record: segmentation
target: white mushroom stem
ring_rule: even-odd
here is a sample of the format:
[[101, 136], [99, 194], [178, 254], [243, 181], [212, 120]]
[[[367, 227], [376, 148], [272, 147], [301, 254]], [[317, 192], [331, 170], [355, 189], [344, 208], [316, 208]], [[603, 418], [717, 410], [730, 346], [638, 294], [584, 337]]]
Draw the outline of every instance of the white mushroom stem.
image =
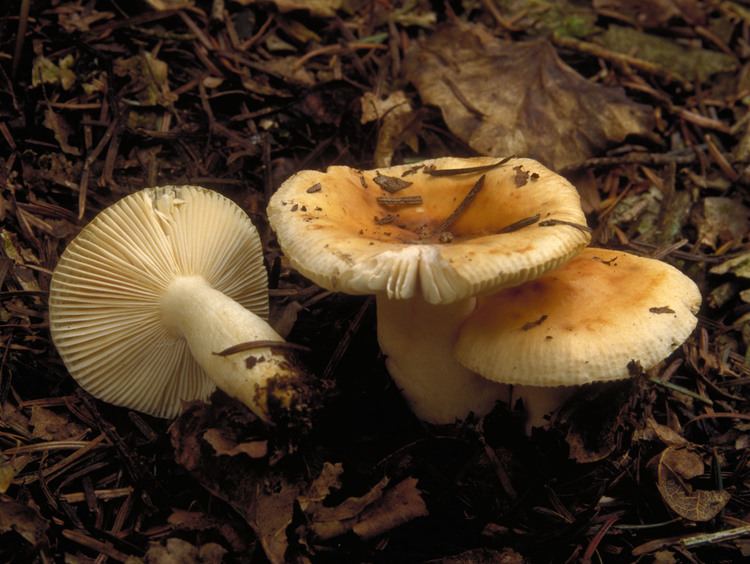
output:
[[437, 305], [427, 303], [420, 297], [404, 300], [392, 300], [381, 294], [376, 297], [378, 324], [378, 337], [381, 349], [387, 357], [386, 364], [388, 371], [415, 413], [419, 418], [430, 423], [443, 424], [466, 418], [472, 412], [478, 416], [488, 413], [498, 401], [507, 401], [509, 397], [509, 386], [489, 381], [461, 366], [454, 358], [453, 351], [458, 327], [475, 306], [475, 299], [471, 298], [451, 304]]
[[178, 276], [170, 284], [161, 299], [162, 323], [175, 338], [184, 338], [195, 360], [220, 389], [243, 403], [266, 422], [270, 421], [268, 399], [270, 385], [272, 394], [282, 394], [273, 399], [283, 405], [289, 403], [292, 397], [282, 397], [290, 392], [290, 388], [284, 385], [276, 386], [273, 381], [277, 384], [298, 379], [300, 374], [281, 352], [267, 346], [252, 349], [239, 354], [221, 356], [216, 354], [238, 344], [256, 341], [285, 341], [264, 320], [222, 293], [212, 288], [202, 276]]
[[570, 397], [580, 388], [576, 386], [543, 387], [537, 386], [513, 385], [511, 395], [511, 407], [519, 400], [522, 400], [526, 414], [525, 429], [528, 436], [533, 428], [538, 427], [547, 428], [550, 420], [546, 416], [555, 414]]

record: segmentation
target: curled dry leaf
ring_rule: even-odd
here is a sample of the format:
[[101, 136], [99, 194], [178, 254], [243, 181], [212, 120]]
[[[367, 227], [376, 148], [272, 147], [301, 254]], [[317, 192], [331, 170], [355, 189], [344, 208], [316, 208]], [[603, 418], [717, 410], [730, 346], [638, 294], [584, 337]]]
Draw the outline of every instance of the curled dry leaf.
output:
[[75, 84], [76, 76], [72, 69], [75, 60], [72, 54], [69, 54], [59, 60], [57, 64], [43, 56], [39, 56], [34, 60], [32, 68], [32, 86], [35, 87], [41, 84], [58, 84], [65, 90], [69, 90]]
[[711, 274], [725, 274], [730, 273], [742, 278], [750, 278], [750, 253], [743, 253], [724, 262], [710, 269]]
[[266, 440], [260, 440], [238, 443], [220, 429], [212, 428], [207, 430], [203, 434], [203, 439], [210, 444], [218, 455], [234, 456], [243, 453], [253, 458], [263, 458], [268, 452], [268, 444]]
[[646, 134], [652, 129], [652, 115], [648, 108], [630, 101], [621, 90], [592, 84], [564, 63], [546, 39], [503, 44], [480, 25], [458, 24], [445, 26], [409, 51], [405, 63], [406, 76], [415, 84], [423, 101], [439, 107], [450, 130], [481, 154], [504, 156], [513, 154], [533, 157], [556, 170], [579, 163], [632, 134]]
[[698, 454], [685, 447], [677, 447], [669, 446], [659, 455], [656, 463], [657, 481], [657, 487], [665, 503], [670, 509], [683, 518], [700, 522], [709, 521], [719, 513], [730, 500], [731, 496], [727, 491], [695, 489], [688, 481], [704, 473], [704, 463]]
[[413, 113], [410, 103], [403, 91], [394, 92], [384, 99], [370, 92], [364, 94], [360, 100], [362, 109], [361, 123], [366, 123], [379, 120], [379, 124], [377, 144], [375, 151], [374, 160], [376, 167], [387, 167], [391, 165], [393, 154], [401, 142], [406, 142], [415, 153], [418, 149], [416, 134], [412, 132], [407, 132]]
[[[429, 514], [415, 478], [407, 478], [388, 489], [389, 479], [384, 478], [362, 496], [348, 498], [336, 506], [325, 506], [324, 502], [329, 488], [330, 479], [326, 479], [322, 488], [314, 482], [308, 495], [298, 497], [299, 504], [308, 516], [306, 529], [320, 540], [331, 539], [351, 531], [363, 539], [373, 538], [414, 519]], [[329, 465], [328, 472], [325, 467], [321, 476], [335, 477], [338, 484], [338, 474], [333, 474], [330, 470], [333, 465]]]

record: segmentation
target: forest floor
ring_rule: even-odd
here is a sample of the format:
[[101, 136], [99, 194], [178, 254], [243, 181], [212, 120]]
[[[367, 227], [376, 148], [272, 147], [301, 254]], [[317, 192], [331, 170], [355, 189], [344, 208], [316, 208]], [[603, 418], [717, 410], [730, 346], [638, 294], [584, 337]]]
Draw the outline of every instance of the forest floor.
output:
[[[133, 2], [98, 0], [9, 1], [0, 10], [0, 562], [504, 562], [739, 562], [750, 558], [750, 213], [750, 9], [738, 1], [660, 0], [656, 1], [362, 0], [144, 0]], [[269, 196], [291, 173], [338, 164], [371, 170], [443, 155], [532, 156], [567, 177], [578, 188], [595, 244], [668, 261], [697, 282], [704, 298], [695, 333], [664, 362], [613, 387], [584, 390], [549, 427], [524, 435], [523, 405], [499, 406], [482, 419], [434, 427], [416, 419], [389, 378], [376, 340], [374, 299], [324, 291], [287, 267], [264, 214]], [[244, 208], [261, 231], [270, 281], [271, 321], [288, 340], [311, 349], [299, 357], [331, 392], [310, 434], [298, 437], [263, 425], [246, 409], [221, 394], [187, 404], [177, 421], [167, 421], [101, 402], [80, 389], [69, 375], [50, 338], [47, 301], [52, 272], [66, 245], [96, 213], [134, 190], [164, 184], [197, 184], [220, 191]]]

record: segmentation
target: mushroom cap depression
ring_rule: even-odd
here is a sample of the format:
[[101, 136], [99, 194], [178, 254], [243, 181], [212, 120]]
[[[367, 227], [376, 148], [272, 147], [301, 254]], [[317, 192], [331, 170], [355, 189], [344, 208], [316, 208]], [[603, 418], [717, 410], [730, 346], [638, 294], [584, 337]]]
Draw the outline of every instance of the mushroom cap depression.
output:
[[304, 170], [287, 179], [269, 201], [268, 215], [280, 245], [293, 267], [317, 284], [328, 289], [354, 294], [384, 293], [390, 299], [407, 299], [420, 294], [431, 304], [450, 303], [497, 288], [518, 284], [562, 263], [581, 250], [591, 240], [576, 189], [563, 178], [531, 159], [478, 157], [465, 159], [448, 157], [423, 161], [417, 165], [403, 165], [366, 172], [343, 166], [330, 166], [326, 172]]
[[125, 197], [96, 216], [68, 246], [60, 259], [52, 277], [49, 306], [52, 338], [69, 372], [85, 390], [100, 399], [160, 417], [172, 417], [179, 413], [182, 401], [206, 398], [216, 387], [192, 357], [186, 341], [171, 334], [161, 323], [160, 298], [176, 275], [200, 275], [211, 285], [260, 317], [268, 317], [267, 279], [259, 236], [248, 216], [233, 202], [215, 192], [194, 186], [166, 186], [146, 189]]
[[695, 283], [675, 268], [661, 261], [639, 257], [624, 252], [594, 248], [588, 248], [564, 265], [520, 286], [505, 289], [478, 300], [477, 307], [461, 326], [454, 353], [461, 364], [488, 379], [502, 383], [535, 386], [569, 386], [628, 378], [628, 362], [634, 360], [649, 369], [665, 358], [691, 334], [697, 323], [696, 313], [700, 307], [701, 295]]

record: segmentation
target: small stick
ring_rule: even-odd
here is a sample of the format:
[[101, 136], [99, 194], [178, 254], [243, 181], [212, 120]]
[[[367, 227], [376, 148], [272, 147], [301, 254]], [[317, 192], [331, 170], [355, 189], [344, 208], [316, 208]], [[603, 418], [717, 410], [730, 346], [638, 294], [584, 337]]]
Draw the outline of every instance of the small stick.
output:
[[536, 214], [532, 216], [522, 219], [499, 230], [497, 233], [508, 233], [516, 231], [533, 224], [537, 222], [540, 218], [540, 214]]
[[393, 197], [380, 197], [376, 198], [377, 202], [382, 205], [387, 206], [415, 205], [421, 205], [423, 202], [422, 197], [418, 195], [413, 196]]
[[456, 84], [448, 77], [442, 77], [442, 82], [450, 89], [453, 94], [466, 109], [471, 113], [481, 118], [487, 117], [485, 116], [487, 115], [471, 103], [464, 95]]
[[424, 173], [429, 175], [438, 177], [447, 176], [451, 176], [463, 174], [470, 174], [487, 172], [504, 164], [515, 157], [513, 156], [508, 156], [493, 164], [470, 167], [463, 168], [443, 169], [425, 168]]
[[486, 176], [484, 173], [476, 182], [463, 199], [448, 217], [440, 224], [436, 230], [436, 233], [441, 233], [446, 231], [458, 218], [474, 200], [483, 186]]
[[587, 233], [591, 233], [592, 229], [588, 226], [564, 220], [554, 219], [549, 219], [547, 220], [541, 221], [538, 225], [542, 227], [561, 225], [566, 225], [578, 229]]
[[227, 348], [219, 352], [212, 353], [217, 356], [227, 356], [259, 348], [276, 348], [296, 350], [307, 352], [313, 350], [308, 347], [301, 345], [284, 341], [257, 340], [238, 344]]

